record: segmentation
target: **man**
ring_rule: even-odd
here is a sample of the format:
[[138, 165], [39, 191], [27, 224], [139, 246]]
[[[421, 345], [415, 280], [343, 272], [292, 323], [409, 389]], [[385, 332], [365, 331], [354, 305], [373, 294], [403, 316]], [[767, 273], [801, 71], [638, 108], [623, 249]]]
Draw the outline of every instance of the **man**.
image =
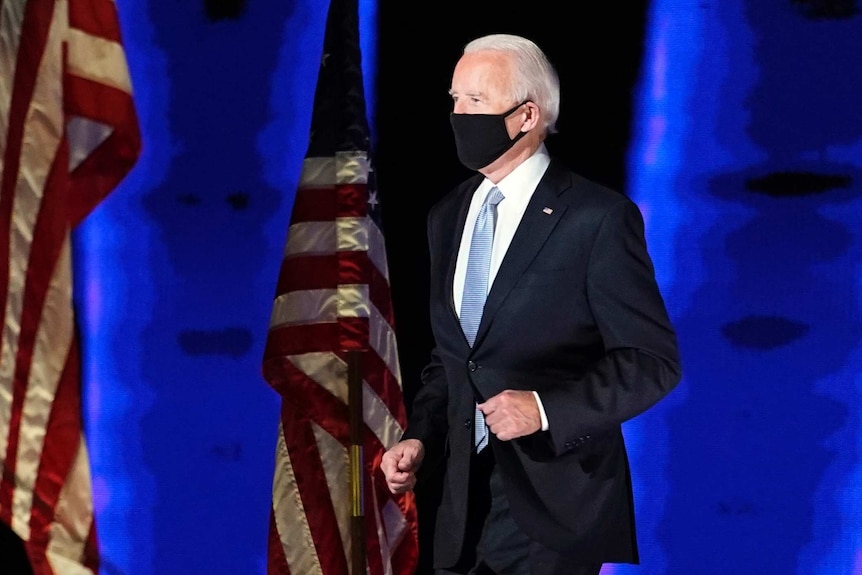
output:
[[[435, 530], [433, 559], [436, 574], [557, 575], [598, 575], [603, 563], [638, 563], [631, 481], [621, 424], [650, 408], [676, 386], [681, 376], [676, 338], [654, 275], [653, 265], [646, 249], [642, 217], [636, 205], [624, 195], [578, 176], [550, 157], [543, 140], [554, 131], [559, 109], [559, 80], [551, 64], [535, 43], [513, 35], [492, 35], [469, 42], [455, 68], [450, 91], [454, 104], [451, 122], [460, 161], [477, 172], [440, 201], [429, 213], [431, 323], [436, 345], [422, 378], [403, 439], [384, 454], [381, 465], [391, 491], [398, 493], [414, 488], [421, 466], [432, 471], [438, 455], [446, 464]], [[494, 234], [474, 236], [474, 228]]]

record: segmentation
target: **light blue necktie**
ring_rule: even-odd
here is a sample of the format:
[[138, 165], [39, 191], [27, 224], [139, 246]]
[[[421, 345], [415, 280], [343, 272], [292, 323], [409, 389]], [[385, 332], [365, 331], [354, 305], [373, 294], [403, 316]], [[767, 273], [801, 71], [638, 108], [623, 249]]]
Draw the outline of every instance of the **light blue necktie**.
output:
[[[505, 198], [497, 187], [493, 187], [488, 193], [475, 222], [469, 253], [460, 313], [460, 322], [465, 335], [470, 345], [474, 344], [488, 291], [490, 263], [496, 219], [496, 205]], [[475, 414], [474, 439], [478, 453], [488, 444], [488, 432], [483, 413], [476, 407]]]

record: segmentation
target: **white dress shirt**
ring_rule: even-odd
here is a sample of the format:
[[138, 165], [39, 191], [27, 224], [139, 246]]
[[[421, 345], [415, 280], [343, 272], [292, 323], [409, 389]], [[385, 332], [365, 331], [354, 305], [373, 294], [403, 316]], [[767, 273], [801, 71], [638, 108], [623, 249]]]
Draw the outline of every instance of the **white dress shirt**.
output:
[[[533, 155], [517, 167], [496, 185], [505, 198], [497, 205], [497, 215], [491, 257], [488, 284], [489, 291], [533, 193], [550, 163], [550, 157], [543, 143]], [[453, 291], [455, 308], [459, 314], [463, 295], [467, 264], [472, 238], [472, 231], [480, 209], [489, 191], [495, 185], [486, 177], [474, 192], [468, 212], [461, 240], [455, 269]], [[547, 418], [540, 398], [537, 393], [533, 392], [538, 404], [542, 421], [542, 430], [548, 430]]]

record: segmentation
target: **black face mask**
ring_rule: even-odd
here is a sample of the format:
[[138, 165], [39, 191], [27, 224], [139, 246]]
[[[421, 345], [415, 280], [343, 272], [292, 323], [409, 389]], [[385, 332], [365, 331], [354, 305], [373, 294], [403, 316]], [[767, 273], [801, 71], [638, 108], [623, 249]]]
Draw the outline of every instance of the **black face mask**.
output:
[[514, 138], [510, 138], [505, 123], [506, 118], [530, 100], [526, 100], [501, 114], [450, 114], [450, 122], [453, 130], [458, 157], [462, 164], [472, 170], [478, 170], [488, 165], [496, 160], [512, 147], [526, 132], [521, 131]]

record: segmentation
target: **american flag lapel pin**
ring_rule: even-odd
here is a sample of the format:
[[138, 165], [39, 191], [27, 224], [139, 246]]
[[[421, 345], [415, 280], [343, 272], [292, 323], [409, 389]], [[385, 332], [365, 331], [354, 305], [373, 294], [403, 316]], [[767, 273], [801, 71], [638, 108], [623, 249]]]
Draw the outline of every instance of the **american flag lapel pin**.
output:
[[553, 213], [553, 209], [549, 207], [545, 207], [542, 211], [547, 215], [549, 215]]

